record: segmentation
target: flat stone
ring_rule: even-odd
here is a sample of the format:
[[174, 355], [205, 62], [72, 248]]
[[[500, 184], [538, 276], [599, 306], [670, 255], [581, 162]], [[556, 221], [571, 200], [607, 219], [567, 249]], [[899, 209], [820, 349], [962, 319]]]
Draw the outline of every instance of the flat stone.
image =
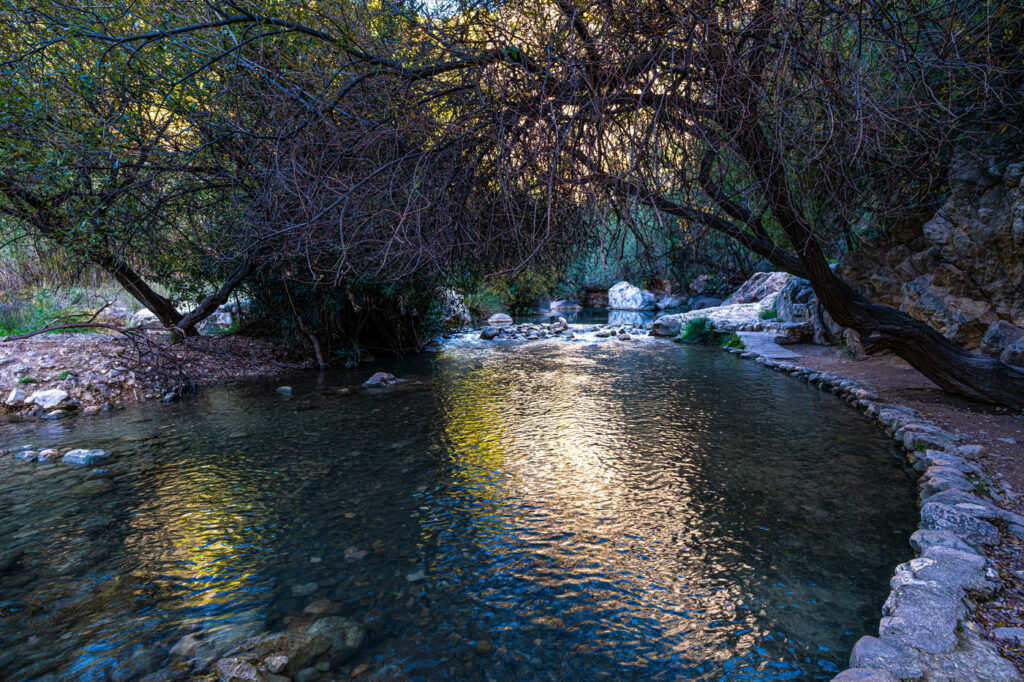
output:
[[487, 321], [488, 326], [499, 327], [511, 325], [513, 321], [510, 315], [503, 313], [497, 313], [490, 316]]
[[[879, 624], [879, 633], [884, 640], [897, 643], [900, 648], [909, 648], [931, 653], [942, 653], [952, 651], [957, 643], [956, 629], [964, 610], [960, 601], [947, 592], [920, 582], [899, 584], [890, 595], [883, 608], [884, 615]], [[893, 581], [900, 580], [898, 575]]]
[[259, 673], [255, 666], [241, 658], [237, 657], [231, 657], [220, 660], [217, 664], [216, 668], [218, 677], [224, 682], [231, 682], [247, 680], [259, 681]]
[[923, 672], [918, 654], [911, 650], [898, 649], [894, 645], [875, 637], [869, 636], [864, 636], [856, 642], [850, 657], [850, 668], [871, 668], [887, 670], [899, 678], [920, 678]]
[[282, 385], [284, 386], [279, 386], [275, 391], [284, 395], [292, 395], [292, 386]]
[[972, 554], [975, 551], [954, 533], [948, 530], [941, 530], [919, 529], [912, 534], [910, 538], [910, 545], [917, 551], [922, 554], [930, 547], [936, 546], [947, 547]]
[[984, 446], [976, 444], [959, 445], [958, 450], [959, 454], [966, 459], [972, 460], [976, 460], [983, 456], [985, 452]]
[[948, 530], [954, 533], [969, 544], [980, 545], [989, 545], [996, 544], [999, 540], [998, 530], [991, 524], [972, 515], [969, 507], [976, 506], [982, 510], [982, 505], [968, 505], [962, 504], [954, 505], [936, 502], [929, 500], [921, 506], [921, 529]]
[[1024, 644], [1024, 628], [1020, 627], [997, 627], [992, 632], [993, 637], [998, 640], [1009, 641], [1018, 644]]
[[760, 332], [738, 331], [736, 333], [743, 342], [745, 349], [755, 354], [766, 358], [779, 359], [793, 359], [801, 357], [799, 354], [792, 351], [781, 346], [775, 342], [775, 333]]
[[109, 457], [111, 453], [101, 449], [75, 449], [66, 453], [63, 458], [63, 462], [67, 464], [76, 465], [90, 466], [103, 460]]
[[900, 679], [887, 670], [867, 668], [850, 668], [833, 677], [831, 682], [899, 682]]
[[68, 398], [68, 393], [60, 389], [50, 389], [35, 392], [26, 400], [26, 404], [35, 405], [44, 409], [49, 410], [55, 408], [62, 403]]
[[330, 616], [316, 620], [306, 633], [307, 635], [324, 637], [330, 644], [330, 654], [336, 658], [344, 658], [356, 651], [361, 645], [365, 636], [365, 630], [362, 624], [349, 619], [337, 616]]

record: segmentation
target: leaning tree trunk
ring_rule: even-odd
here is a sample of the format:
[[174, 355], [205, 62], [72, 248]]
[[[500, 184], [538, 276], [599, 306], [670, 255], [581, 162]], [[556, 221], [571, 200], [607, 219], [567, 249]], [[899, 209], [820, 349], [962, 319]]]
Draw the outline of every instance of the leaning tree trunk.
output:
[[761, 181], [764, 195], [772, 212], [791, 243], [802, 267], [784, 269], [808, 279], [821, 305], [838, 324], [853, 329], [871, 346], [888, 348], [944, 390], [983, 402], [1024, 410], [1024, 370], [995, 359], [966, 351], [923, 322], [891, 307], [872, 303], [834, 273], [824, 256], [812, 226], [801, 212], [787, 180], [780, 152], [756, 124], [743, 128], [738, 138], [738, 149], [757, 178]]
[[993, 358], [967, 351], [928, 325], [892, 307], [871, 303], [833, 272], [819, 252], [816, 259], [813, 253], [800, 255], [807, 268], [807, 274], [820, 303], [838, 324], [851, 328], [859, 334], [867, 346], [884, 346], [899, 356], [945, 391], [989, 403], [1024, 409], [1024, 370]]

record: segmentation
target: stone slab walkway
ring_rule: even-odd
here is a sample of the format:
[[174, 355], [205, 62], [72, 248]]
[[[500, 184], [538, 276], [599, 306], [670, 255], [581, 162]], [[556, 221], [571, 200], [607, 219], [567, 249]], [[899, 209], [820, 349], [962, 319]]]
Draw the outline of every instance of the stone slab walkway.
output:
[[745, 332], [741, 331], [736, 333], [743, 341], [745, 349], [766, 357], [774, 359], [794, 359], [802, 356], [775, 343], [773, 339], [775, 335], [767, 332]]

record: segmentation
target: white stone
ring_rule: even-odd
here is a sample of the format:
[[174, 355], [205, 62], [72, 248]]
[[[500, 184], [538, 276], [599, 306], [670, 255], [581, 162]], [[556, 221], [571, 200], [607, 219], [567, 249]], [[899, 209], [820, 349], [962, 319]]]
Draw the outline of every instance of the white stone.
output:
[[4, 403], [9, 406], [18, 406], [24, 403], [25, 399], [24, 391], [20, 388], [15, 387], [10, 393]]
[[100, 449], [75, 449], [66, 453], [63, 458], [63, 462], [67, 464], [90, 466], [105, 459], [110, 456], [110, 452]]
[[491, 315], [487, 322], [488, 325], [498, 327], [510, 325], [513, 323], [512, 318], [508, 314], [502, 313], [498, 313]]
[[26, 404], [33, 404], [48, 410], [58, 406], [68, 398], [68, 393], [60, 389], [50, 389], [35, 392], [27, 399]]
[[610, 288], [608, 294], [608, 308], [615, 310], [653, 310], [656, 306], [656, 297], [652, 292], [638, 288], [626, 281], [616, 283]]
[[131, 316], [131, 320], [132, 326], [157, 325], [161, 325], [159, 318], [151, 311], [149, 309], [143, 308]]

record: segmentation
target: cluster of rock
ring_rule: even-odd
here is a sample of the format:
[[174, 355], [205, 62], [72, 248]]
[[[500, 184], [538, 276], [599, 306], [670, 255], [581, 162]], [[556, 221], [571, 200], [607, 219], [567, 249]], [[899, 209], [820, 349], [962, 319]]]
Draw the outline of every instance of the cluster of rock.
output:
[[593, 340], [603, 340], [614, 339], [624, 341], [647, 336], [650, 325], [626, 322], [619, 324], [592, 325], [587, 327], [577, 326], [575, 332], [564, 318], [560, 317], [554, 322], [546, 322], [538, 323], [526, 322], [515, 325], [507, 314], [497, 314], [488, 319], [488, 325], [481, 330], [479, 337], [485, 340], [512, 341], [538, 341], [546, 339], [558, 339], [568, 341], [582, 341], [592, 336]]
[[[222, 304], [209, 316], [197, 325], [196, 329], [201, 334], [214, 334], [223, 333], [237, 326], [241, 320], [251, 307], [251, 301], [243, 299]], [[162, 324], [157, 316], [148, 309], [144, 308], [132, 314], [125, 312], [122, 316], [121, 309], [115, 311], [116, 319], [124, 318], [124, 323], [132, 327], [153, 327], [162, 328]]]
[[121, 344], [99, 335], [62, 335], [62, 342], [29, 341], [0, 344], [0, 385], [3, 389], [0, 412], [52, 419], [59, 419], [75, 413], [93, 414], [109, 408], [112, 404], [147, 397], [158, 398], [163, 395], [161, 386], [144, 386], [136, 372], [149, 370], [148, 366], [138, 367], [129, 350]]
[[[952, 171], [953, 188], [942, 208], [922, 227], [909, 226], [891, 232], [875, 243], [864, 244], [840, 259], [839, 273], [862, 290], [869, 299], [897, 308], [926, 323], [958, 343], [999, 357], [1008, 349], [983, 342], [993, 324], [1002, 323], [995, 336], [1006, 336], [1009, 325], [1024, 334], [1024, 162], [1001, 167], [966, 160]], [[1022, 347], [1018, 346], [1007, 361], [1020, 365]]]
[[[982, 636], [979, 626], [972, 619], [976, 601], [991, 598], [1001, 579], [983, 549], [1000, 541], [1002, 530], [1024, 540], [1024, 517], [998, 505], [1006, 503], [998, 489], [983, 477], [982, 468], [974, 461], [985, 452], [981, 446], [964, 443], [962, 436], [940, 429], [912, 409], [883, 402], [876, 394], [858, 383], [832, 373], [821, 372], [740, 350], [729, 350], [764, 366], [799, 378], [843, 398], [875, 420], [879, 427], [905, 449], [907, 459], [920, 476], [921, 522], [910, 543], [920, 556], [898, 567], [891, 581], [892, 591], [884, 605], [878, 636], [863, 636], [856, 644], [850, 658], [850, 668], [834, 679], [843, 682], [910, 679], [1015, 681], [1022, 678], [1012, 663], [1001, 657], [993, 644]], [[995, 635], [1014, 639], [1023, 633], [996, 631]]]
[[648, 290], [639, 288], [626, 281], [620, 281], [612, 286], [607, 293], [607, 308], [611, 310], [642, 311], [649, 311], [680, 307], [686, 304], [688, 299], [682, 295], [669, 293], [658, 295]]
[[36, 462], [43, 463], [60, 461], [66, 464], [80, 466], [92, 466], [103, 462], [111, 456], [111, 452], [100, 449], [92, 449], [76, 448], [63, 451], [51, 448], [37, 450], [30, 445], [25, 445], [9, 450], [0, 450], [1, 456], [12, 455], [17, 460], [25, 462]]
[[170, 649], [170, 654], [196, 675], [214, 674], [223, 682], [303, 682], [317, 680], [362, 648], [367, 633], [364, 624], [335, 614], [341, 610], [341, 605], [326, 599], [321, 599], [307, 606], [300, 615], [286, 619], [287, 630], [279, 632], [259, 632], [259, 622], [243, 622], [236, 627], [186, 634]]
[[487, 340], [504, 339], [511, 340], [520, 339], [531, 341], [554, 337], [562, 337], [568, 339], [574, 338], [573, 332], [569, 330], [569, 325], [564, 317], [560, 317], [554, 322], [533, 323], [527, 322], [516, 325], [508, 314], [498, 313], [489, 318], [486, 327], [480, 332], [480, 338]]

